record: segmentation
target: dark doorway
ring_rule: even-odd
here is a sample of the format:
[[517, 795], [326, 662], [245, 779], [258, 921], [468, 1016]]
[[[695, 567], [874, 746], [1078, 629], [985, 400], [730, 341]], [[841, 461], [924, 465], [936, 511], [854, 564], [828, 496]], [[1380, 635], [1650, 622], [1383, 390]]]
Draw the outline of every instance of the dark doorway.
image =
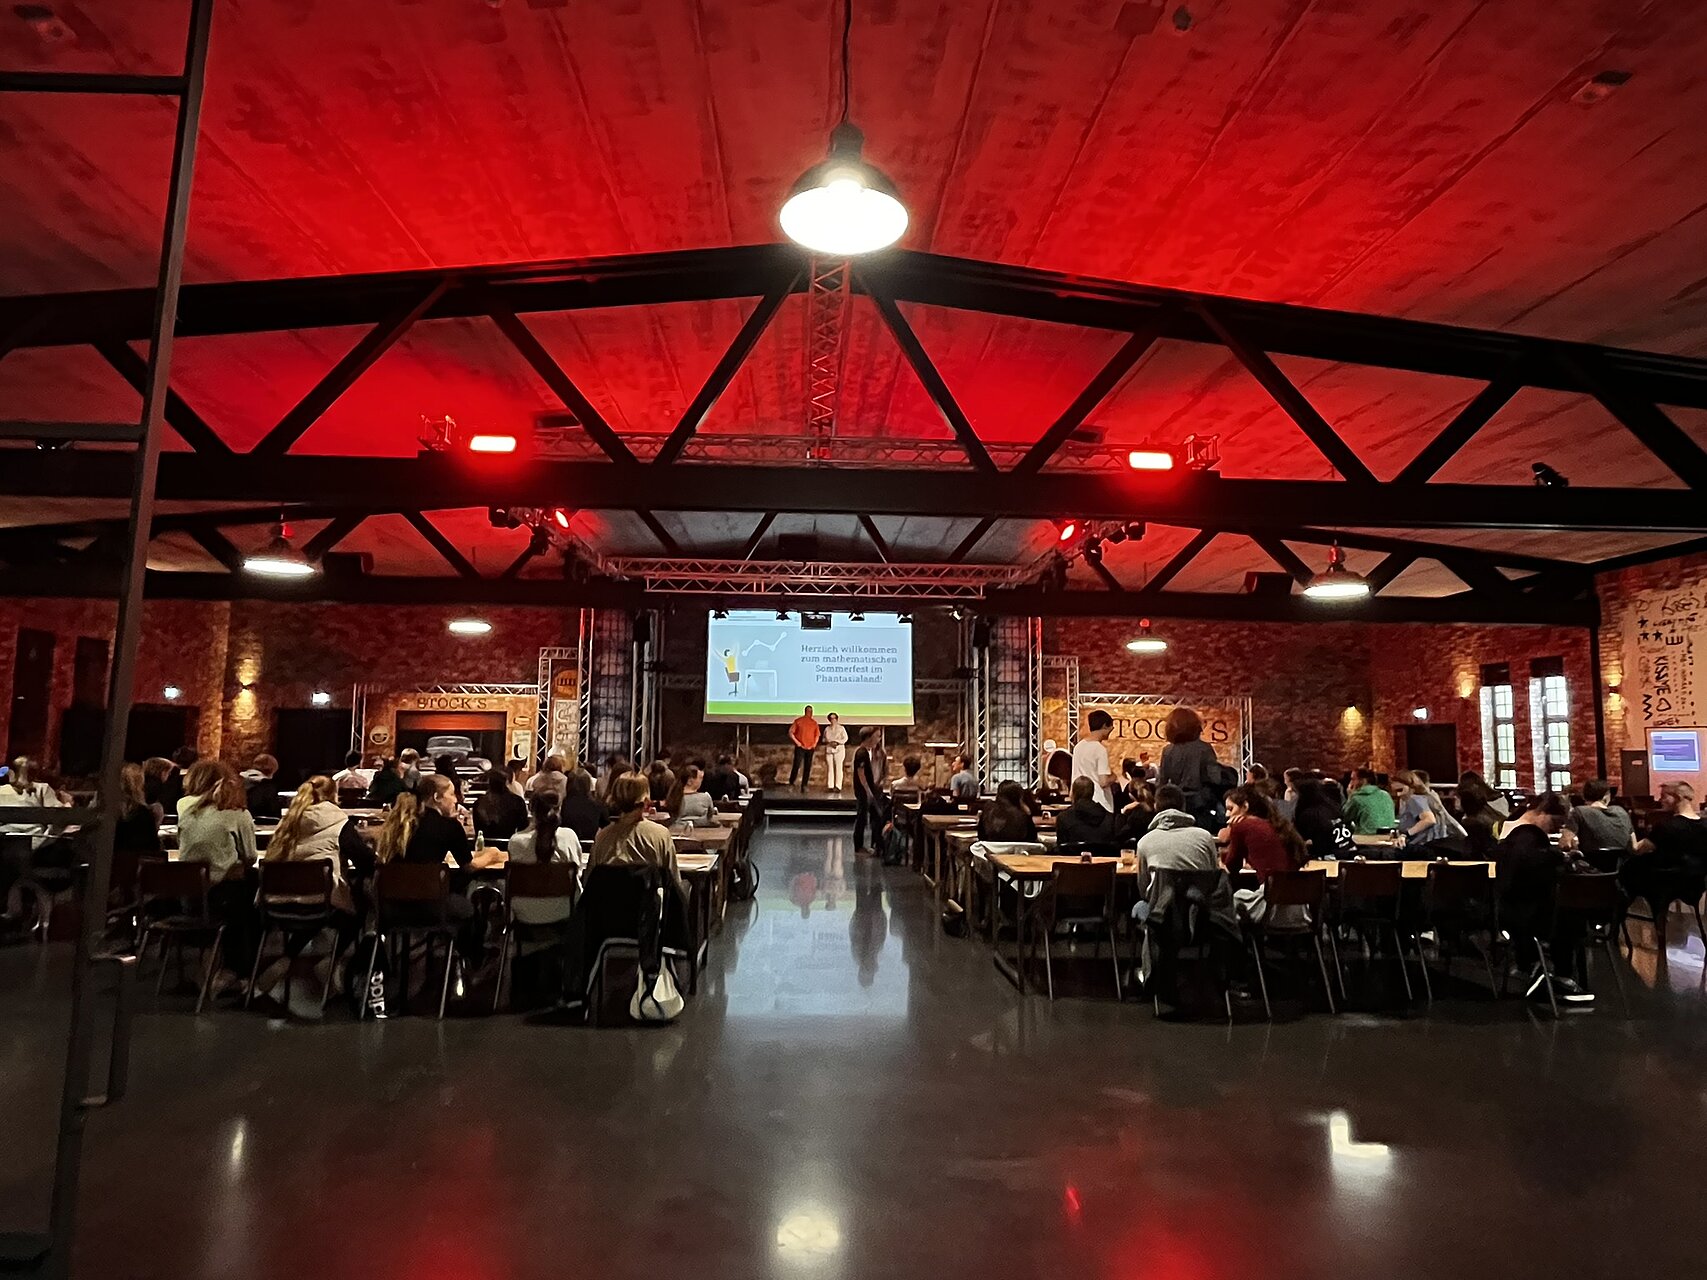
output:
[[295, 708], [278, 710], [275, 714], [275, 730], [272, 752], [280, 762], [278, 777], [282, 784], [294, 787], [316, 773], [334, 774], [343, 767], [343, 759], [351, 749], [352, 716], [349, 708]]
[[1396, 730], [1396, 756], [1403, 768], [1426, 772], [1432, 784], [1443, 785], [1455, 784], [1459, 776], [1456, 726], [1449, 724], [1421, 724], [1404, 726]]
[[[141, 704], [132, 707], [127, 728], [124, 759], [139, 763], [151, 757], [169, 757], [181, 747], [197, 745], [200, 709], [170, 704]], [[61, 769], [67, 776], [91, 777], [99, 771], [101, 744], [106, 715], [104, 707], [75, 705], [66, 709], [61, 718], [60, 747], [59, 753]]]
[[45, 755], [50, 709], [55, 637], [51, 632], [19, 627], [11, 700], [11, 710], [6, 758], [11, 759], [22, 755], [38, 757]]
[[109, 655], [109, 643], [105, 638], [79, 637], [75, 643], [74, 655], [72, 705], [81, 708], [102, 708], [106, 701], [106, 684]]

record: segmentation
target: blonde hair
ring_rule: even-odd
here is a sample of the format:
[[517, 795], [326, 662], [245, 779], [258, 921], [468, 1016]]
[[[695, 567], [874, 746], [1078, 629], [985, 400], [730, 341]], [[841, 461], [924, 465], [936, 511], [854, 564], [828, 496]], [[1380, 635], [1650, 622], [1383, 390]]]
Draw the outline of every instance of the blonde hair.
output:
[[132, 808], [146, 805], [143, 768], [140, 764], [126, 762], [121, 768], [120, 777], [122, 801], [121, 808], [128, 812]]
[[1693, 803], [1695, 799], [1695, 792], [1693, 787], [1690, 783], [1682, 781], [1662, 783], [1661, 793], [1671, 792], [1682, 803]]
[[609, 804], [616, 816], [625, 816], [632, 812], [637, 813], [642, 811], [651, 794], [650, 782], [646, 776], [637, 772], [627, 772], [615, 779], [611, 787]]
[[264, 854], [263, 861], [286, 861], [290, 860], [301, 837], [303, 824], [307, 811], [317, 802], [335, 802], [336, 790], [331, 779], [324, 775], [314, 775], [299, 787], [281, 818]]
[[418, 801], [412, 793], [405, 792], [395, 798], [379, 834], [376, 847], [376, 861], [383, 864], [403, 855], [415, 831], [418, 821]]

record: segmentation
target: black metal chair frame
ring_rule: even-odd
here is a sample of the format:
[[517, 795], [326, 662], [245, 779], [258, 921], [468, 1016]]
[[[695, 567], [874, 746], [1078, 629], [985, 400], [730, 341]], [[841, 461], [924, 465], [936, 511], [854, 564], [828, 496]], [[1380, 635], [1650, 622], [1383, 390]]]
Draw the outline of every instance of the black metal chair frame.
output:
[[[155, 935], [161, 939], [160, 973], [157, 979], [156, 997], [163, 993], [168, 950], [175, 947], [181, 976], [185, 943], [197, 946], [207, 957], [194, 1011], [200, 1015], [223, 952], [225, 926], [213, 918], [210, 905], [211, 879], [209, 866], [202, 862], [168, 862], [161, 860], [142, 863], [138, 878], [138, 913], [143, 922], [137, 950], [138, 964], [145, 959], [148, 946]], [[155, 919], [149, 918], [149, 909], [154, 902], [199, 902], [199, 911], [189, 910]], [[151, 889], [148, 882], [162, 878], [186, 880], [185, 885], [166, 885]], [[186, 879], [193, 873], [199, 881], [194, 887], [188, 885]]]
[[[1348, 861], [1338, 864], [1338, 898], [1332, 914], [1334, 927], [1349, 927], [1356, 933], [1363, 946], [1366, 965], [1374, 963], [1370, 937], [1384, 931], [1391, 937], [1398, 962], [1408, 1003], [1414, 999], [1405, 952], [1402, 919], [1403, 889], [1403, 863], [1391, 861], [1363, 862]], [[1342, 1004], [1348, 1000], [1344, 965], [1335, 945], [1334, 950]], [[1359, 878], [1373, 881], [1370, 890], [1360, 890], [1355, 883]], [[1362, 904], [1390, 904], [1390, 910], [1373, 910]], [[1413, 939], [1421, 959], [1420, 941]]]
[[[1177, 942], [1172, 952], [1176, 963], [1190, 947], [1198, 950], [1199, 971], [1216, 970], [1228, 1022], [1234, 1020], [1226, 948], [1238, 946], [1238, 940], [1216, 925], [1210, 914], [1210, 902], [1224, 871], [1157, 870], [1149, 874], [1155, 877], [1171, 877], [1175, 883], [1167, 918], [1152, 917], [1134, 929], [1134, 954], [1141, 973], [1148, 974], [1151, 987], [1153, 1016], [1161, 1016], [1160, 991], [1155, 979], [1159, 969], [1154, 948], [1155, 934], [1164, 932]], [[1151, 957], [1149, 965], [1142, 964], [1145, 956]]]
[[[398, 867], [417, 869], [406, 863], [382, 865], [376, 872], [374, 886], [376, 904], [377, 934], [363, 988], [364, 998], [358, 1014], [358, 1022], [365, 1016], [369, 1004], [364, 993], [371, 992], [381, 946], [387, 946], [391, 932], [401, 935], [405, 947], [411, 946], [413, 935], [424, 935], [425, 943], [423, 965], [430, 966], [433, 938], [442, 936], [446, 943], [446, 956], [437, 1016], [442, 1022], [448, 1000], [448, 993], [456, 957], [456, 935], [461, 927], [460, 922], [451, 920], [444, 910], [449, 898], [449, 872], [443, 866], [428, 869], [438, 871], [441, 891], [437, 899], [408, 897], [398, 901], [432, 906], [435, 901], [440, 906], [441, 918], [438, 922], [419, 924], [387, 924], [384, 884], [389, 872], [394, 877]], [[407, 1007], [408, 993], [406, 983], [401, 998], [403, 1007]]]
[[[1264, 946], [1271, 941], [1311, 941], [1316, 955], [1319, 975], [1330, 1013], [1338, 1013], [1321, 944], [1325, 934], [1337, 968], [1339, 964], [1337, 944], [1326, 926], [1327, 906], [1326, 872], [1295, 870], [1274, 873], [1267, 877], [1264, 887], [1265, 916], [1261, 921], [1254, 920], [1242, 904], [1239, 913], [1256, 969], [1266, 1018], [1271, 1021], [1273, 1016], [1263, 959]], [[1272, 924], [1276, 907], [1303, 906], [1309, 913], [1308, 923], [1301, 925]], [[1303, 886], [1312, 882], [1316, 885], [1314, 895], [1294, 891], [1293, 886]], [[1274, 896], [1277, 886], [1282, 890], [1279, 901]]]
[[[1054, 864], [1052, 878], [1032, 901], [1027, 913], [1028, 937], [1021, 942], [1033, 942], [1038, 935], [1042, 937], [1048, 999], [1054, 1000], [1051, 938], [1057, 928], [1066, 927], [1071, 942], [1073, 933], [1080, 929], [1094, 929], [1093, 943], [1099, 946], [1105, 937], [1110, 947], [1117, 999], [1124, 1000], [1115, 915], [1118, 864], [1108, 862], [1089, 864], [1072, 861], [1059, 861]], [[1061, 901], [1100, 898], [1103, 905], [1100, 915], [1058, 915]], [[1099, 882], [1095, 887], [1077, 888], [1074, 883], [1079, 880]]]
[[[498, 943], [499, 956], [492, 1011], [496, 1014], [501, 1008], [512, 940], [519, 946], [521, 942], [554, 935], [566, 944], [568, 919], [550, 924], [532, 924], [515, 919], [514, 907], [518, 898], [567, 896], [571, 902], [571, 911], [578, 895], [579, 883], [578, 867], [573, 863], [548, 863], [543, 866], [567, 868], [569, 876], [568, 894], [564, 895], [517, 894], [514, 880], [518, 865], [513, 864], [507, 868], [504, 893], [505, 905]], [[539, 864], [519, 864], [530, 871]]]
[[[343, 939], [338, 933], [332, 897], [335, 880], [332, 864], [327, 858], [294, 862], [262, 862], [259, 867], [259, 885], [256, 900], [260, 929], [253, 966], [243, 1005], [250, 1008], [261, 969], [267, 941], [272, 932], [279, 931], [285, 942], [284, 958], [293, 959], [289, 947], [291, 937], [307, 934], [309, 942], [330, 929], [335, 934], [330, 964], [319, 1007], [324, 1013], [343, 948]], [[268, 883], [294, 877], [302, 879], [303, 885], [286, 888]], [[291, 972], [286, 969], [284, 1006], [289, 1012]], [[285, 898], [299, 899], [313, 896], [317, 902], [278, 901]], [[307, 883], [311, 875], [317, 883], [311, 888]]]

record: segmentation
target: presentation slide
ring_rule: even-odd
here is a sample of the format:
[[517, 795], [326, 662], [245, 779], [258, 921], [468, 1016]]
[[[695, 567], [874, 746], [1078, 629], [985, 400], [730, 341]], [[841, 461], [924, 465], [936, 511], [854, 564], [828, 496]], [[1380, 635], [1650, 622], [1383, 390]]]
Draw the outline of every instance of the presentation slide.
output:
[[1702, 758], [1701, 729], [1652, 729], [1648, 731], [1651, 774], [1694, 775], [1702, 772]]
[[893, 614], [868, 613], [857, 622], [845, 614], [831, 614], [827, 629], [806, 628], [799, 612], [780, 622], [772, 610], [731, 611], [727, 618], [710, 617], [706, 678], [706, 720], [755, 723], [787, 723], [799, 716], [804, 705], [811, 704], [819, 722], [835, 711], [852, 733], [859, 724], [904, 725], [913, 723], [912, 627]]

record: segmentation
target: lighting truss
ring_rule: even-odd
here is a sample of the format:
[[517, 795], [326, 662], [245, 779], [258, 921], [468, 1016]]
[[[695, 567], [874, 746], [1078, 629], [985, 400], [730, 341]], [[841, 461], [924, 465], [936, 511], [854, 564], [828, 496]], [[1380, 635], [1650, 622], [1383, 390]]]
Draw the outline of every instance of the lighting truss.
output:
[[805, 432], [811, 458], [827, 458], [833, 455], [843, 354], [843, 333], [848, 298], [849, 272], [847, 260], [813, 258], [809, 278], [807, 329]]
[[1017, 566], [903, 563], [855, 563], [810, 561], [605, 557], [600, 568], [610, 576], [640, 581], [648, 591], [798, 599], [854, 597], [876, 599], [902, 597], [915, 602], [980, 600], [989, 589], [1018, 586], [1026, 580], [1026, 570]]

